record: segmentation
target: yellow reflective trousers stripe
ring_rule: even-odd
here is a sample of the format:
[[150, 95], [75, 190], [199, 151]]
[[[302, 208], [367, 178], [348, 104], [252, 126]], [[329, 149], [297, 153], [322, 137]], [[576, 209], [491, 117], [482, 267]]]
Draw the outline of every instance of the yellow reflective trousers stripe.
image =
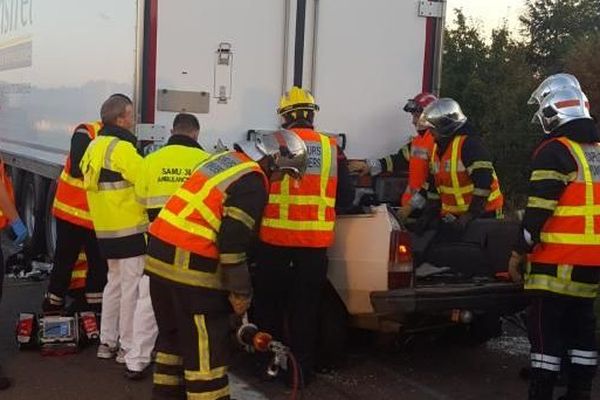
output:
[[185, 379], [192, 381], [208, 381], [218, 379], [224, 377], [227, 373], [227, 367], [219, 367], [212, 369], [210, 367], [210, 348], [208, 332], [204, 315], [199, 314], [194, 316], [194, 321], [197, 329], [198, 339], [198, 352], [199, 370], [195, 371], [185, 370]]
[[178, 366], [183, 365], [183, 358], [180, 356], [172, 354], [170, 354], [162, 352], [157, 352], [156, 357], [156, 363], [169, 366]]

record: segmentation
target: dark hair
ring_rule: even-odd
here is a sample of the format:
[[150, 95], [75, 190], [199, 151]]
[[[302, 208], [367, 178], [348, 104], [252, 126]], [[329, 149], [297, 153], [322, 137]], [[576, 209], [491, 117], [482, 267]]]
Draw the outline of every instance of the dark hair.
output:
[[189, 134], [193, 134], [199, 131], [200, 127], [199, 123], [197, 119], [194, 115], [186, 113], [179, 113], [175, 118], [173, 122], [173, 132], [176, 133]]
[[126, 112], [127, 107], [132, 105], [131, 100], [127, 96], [121, 95], [112, 95], [102, 104], [101, 111], [101, 117], [103, 124], [108, 125], [116, 125], [117, 119], [124, 116]]

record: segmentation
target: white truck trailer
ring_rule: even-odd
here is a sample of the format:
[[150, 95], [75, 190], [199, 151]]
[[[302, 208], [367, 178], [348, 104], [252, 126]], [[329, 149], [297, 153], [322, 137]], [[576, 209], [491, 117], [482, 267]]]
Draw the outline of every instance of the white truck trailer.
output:
[[275, 111], [280, 95], [295, 82], [312, 90], [321, 108], [317, 121], [322, 130], [347, 134], [349, 157], [382, 154], [398, 147], [412, 130], [407, 115], [398, 109], [401, 103], [423, 89], [435, 89], [438, 73], [443, 3], [412, 0], [119, 0], [1, 0], [0, 5], [0, 150], [5, 161], [11, 166], [17, 187], [19, 206], [37, 242], [47, 236], [47, 251], [53, 251], [52, 219], [48, 213], [52, 197], [52, 186], [61, 169], [68, 151], [72, 130], [78, 123], [98, 119], [101, 102], [114, 91], [131, 95], [136, 104], [140, 135], [156, 134], [162, 130], [148, 128], [153, 124], [169, 127], [176, 112], [186, 110], [198, 116], [202, 127], [200, 142], [210, 150], [220, 138], [227, 146], [243, 138], [249, 129], [275, 129], [278, 121]]
[[[56, 181], [67, 155], [72, 131], [77, 124], [98, 119], [100, 104], [114, 91], [130, 95], [136, 104], [139, 139], [154, 139], [165, 133], [177, 111], [194, 112], [201, 124], [201, 144], [210, 151], [219, 139], [227, 146], [245, 137], [249, 129], [276, 129], [278, 122], [275, 110], [280, 96], [295, 83], [311, 90], [321, 108], [315, 120], [320, 130], [346, 134], [346, 154], [353, 159], [389, 154], [399, 148], [413, 131], [409, 118], [400, 108], [406, 100], [422, 90], [438, 92], [445, 1], [390, 0], [0, 0], [0, 154], [11, 168], [19, 209], [33, 235], [33, 253], [53, 255], [55, 243], [54, 222], [50, 212]], [[418, 311], [419, 288], [414, 279], [407, 236], [385, 208], [380, 207], [362, 215], [340, 217], [336, 242], [330, 253], [330, 276], [341, 306], [331, 308], [349, 312], [360, 325], [380, 330], [390, 320], [395, 330], [405, 319], [400, 316]], [[446, 313], [455, 308], [475, 308], [464, 301], [440, 308]], [[462, 288], [453, 288], [452, 299], [460, 298]], [[444, 292], [434, 293], [443, 300]]]

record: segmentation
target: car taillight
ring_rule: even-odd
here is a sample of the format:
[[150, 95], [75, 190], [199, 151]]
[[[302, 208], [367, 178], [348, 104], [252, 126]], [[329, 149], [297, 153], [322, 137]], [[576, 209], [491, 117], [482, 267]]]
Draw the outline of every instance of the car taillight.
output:
[[413, 282], [413, 268], [411, 246], [409, 233], [405, 231], [395, 230], [391, 232], [390, 241], [389, 265], [388, 276], [388, 289], [394, 289], [411, 287]]

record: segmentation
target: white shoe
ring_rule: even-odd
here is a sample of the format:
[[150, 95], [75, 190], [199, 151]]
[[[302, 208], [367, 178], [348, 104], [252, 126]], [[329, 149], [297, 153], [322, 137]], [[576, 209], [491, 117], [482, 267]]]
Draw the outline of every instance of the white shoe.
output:
[[116, 353], [116, 356], [115, 361], [119, 364], [125, 364], [125, 357], [127, 353], [127, 351], [121, 348], [120, 347]]
[[101, 344], [98, 346], [97, 353], [97, 357], [101, 359], [110, 359], [114, 357], [116, 357], [115, 356], [119, 350], [117, 347], [110, 347], [109, 345], [105, 344]]

